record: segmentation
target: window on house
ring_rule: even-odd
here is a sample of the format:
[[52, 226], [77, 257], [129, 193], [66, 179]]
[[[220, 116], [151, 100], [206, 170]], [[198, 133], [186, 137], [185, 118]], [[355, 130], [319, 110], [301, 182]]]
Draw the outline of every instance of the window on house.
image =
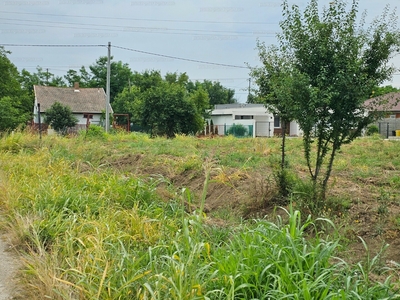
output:
[[251, 115], [235, 115], [235, 119], [253, 119], [253, 116]]
[[84, 113], [83, 118], [88, 119], [86, 118], [93, 119], [93, 115], [91, 114], [85, 114]]
[[274, 116], [274, 128], [281, 128], [281, 126], [280, 117], [278, 116]]

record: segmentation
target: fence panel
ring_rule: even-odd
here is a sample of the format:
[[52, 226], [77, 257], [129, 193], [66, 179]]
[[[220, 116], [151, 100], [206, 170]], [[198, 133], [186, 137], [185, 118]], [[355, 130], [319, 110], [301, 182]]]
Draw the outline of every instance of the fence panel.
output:
[[382, 136], [387, 138], [391, 136], [396, 136], [396, 130], [400, 130], [400, 119], [398, 118], [387, 118], [377, 123], [378, 124], [379, 132]]
[[232, 124], [234, 125], [225, 125], [224, 128], [224, 134], [227, 135], [233, 135], [236, 137], [253, 137], [253, 134], [254, 126], [252, 125]]

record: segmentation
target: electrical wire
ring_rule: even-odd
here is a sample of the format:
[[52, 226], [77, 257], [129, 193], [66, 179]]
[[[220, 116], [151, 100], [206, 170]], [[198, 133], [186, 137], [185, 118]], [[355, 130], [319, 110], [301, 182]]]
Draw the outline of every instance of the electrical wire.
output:
[[[204, 33], [208, 34], [213, 33], [227, 33], [232, 34], [235, 36], [251, 35], [253, 36], [258, 32], [248, 32], [238, 31], [216, 30], [187, 29], [181, 28], [174, 28], [154, 27], [132, 26], [117, 25], [99, 24], [84, 23], [62, 22], [45, 21], [37, 20], [33, 20], [4, 18], [0, 18], [0, 20], [13, 21], [20, 21], [25, 22], [64, 25], [88, 26], [103, 27], [107, 27], [99, 30], [111, 31], [116, 31], [111, 29], [108, 27], [121, 28], [117, 31], [129, 32], [129, 31], [142, 32], [172, 33], [170, 32], [173, 31], [191, 32], [200, 33]], [[96, 30], [100, 28], [87, 28], [66, 26], [54, 26], [54, 25], [50, 27], [64, 28], [89, 29]], [[3, 23], [1, 24], [16, 25], [30, 25], [32, 24], [9, 23]], [[40, 25], [36, 24], [33, 26], [42, 26], [49, 27], [48, 25]], [[267, 32], [266, 35], [273, 35], [273, 32]]]
[[[113, 45], [111, 47], [124, 50], [141, 53], [156, 56], [168, 58], [178, 60], [193, 62], [204, 64], [214, 65], [233, 68], [237, 68], [248, 69], [248, 67], [229, 64], [218, 63], [186, 58], [180, 57], [161, 54], [145, 51], [124, 47]], [[60, 44], [5, 44], [0, 44], [0, 46], [13, 47], [107, 47], [107, 45], [94, 45]]]
[[5, 43], [1, 43], [0, 46], [11, 47], [107, 47], [107, 45], [97, 44], [14, 44], [8, 43], [10, 44]]
[[205, 64], [223, 66], [225, 67], [238, 68], [248, 69], [248, 67], [235, 65], [218, 63], [192, 59], [185, 58], [167, 55], [159, 54], [145, 51], [128, 48], [114, 45], [112, 45], [112, 47], [129, 51], [147, 54], [150, 55], [168, 58], [185, 61], [187, 61]]
[[44, 16], [67, 17], [81, 18], [90, 19], [99, 19], [120, 20], [139, 21], [162, 22], [190, 23], [198, 23], [221, 24], [237, 24], [260, 25], [266, 25], [279, 24], [276, 22], [271, 22], [237, 21], [215, 21], [193, 20], [184, 20], [162, 19], [157, 19], [137, 18], [115, 17], [96, 16], [78, 15], [55, 14], [35, 13], [20, 12], [6, 11], [0, 11], [0, 13], [22, 14], [40, 16]]

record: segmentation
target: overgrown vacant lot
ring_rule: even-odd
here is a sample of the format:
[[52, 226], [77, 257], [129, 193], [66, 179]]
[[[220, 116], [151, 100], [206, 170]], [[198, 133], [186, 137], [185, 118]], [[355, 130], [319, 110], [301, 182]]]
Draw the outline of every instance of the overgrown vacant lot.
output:
[[400, 245], [400, 143], [377, 138], [361, 138], [342, 148], [337, 157], [330, 182], [327, 202], [323, 215], [309, 217], [306, 209], [308, 172], [302, 154], [302, 139], [288, 139], [288, 161], [293, 174], [292, 205], [283, 204], [277, 197], [273, 173], [280, 161], [280, 139], [199, 138], [179, 136], [174, 139], [150, 138], [141, 134], [123, 134], [68, 138], [45, 136], [41, 140], [36, 136], [17, 133], [2, 138], [0, 145], [0, 202], [3, 218], [2, 227], [24, 259], [21, 284], [27, 286], [21, 299], [124, 299], [380, 299], [396, 297], [399, 280]]

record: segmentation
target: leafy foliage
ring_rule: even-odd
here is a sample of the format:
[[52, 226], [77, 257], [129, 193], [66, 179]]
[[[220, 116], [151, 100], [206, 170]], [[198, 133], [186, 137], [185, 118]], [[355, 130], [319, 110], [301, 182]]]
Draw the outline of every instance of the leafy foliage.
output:
[[231, 126], [230, 126], [228, 130], [227, 129], [227, 134], [236, 136], [241, 137], [245, 136], [248, 132], [248, 130], [244, 125], [240, 124], [235, 124]]
[[15, 129], [18, 125], [22, 124], [29, 120], [33, 110], [33, 103], [26, 92], [22, 89], [18, 80], [19, 74], [17, 69], [6, 56], [11, 52], [5, 51], [3, 47], [0, 47], [0, 105], [1, 112], [0, 119], [0, 131], [3, 131]]
[[[100, 56], [94, 64], [90, 65], [88, 71], [83, 65], [79, 70], [79, 72], [75, 70], [68, 70], [67, 74], [64, 77], [70, 87], [76, 82], [78, 82], [81, 87], [100, 87], [106, 90], [107, 74], [107, 62], [108, 58], [105, 56]], [[133, 74], [127, 63], [111, 61], [110, 66], [110, 102], [113, 103], [114, 99], [129, 83], [132, 79]]]
[[223, 86], [217, 81], [204, 80], [203, 82], [198, 81], [194, 82], [188, 82], [187, 87], [188, 91], [191, 92], [195, 90], [202, 89], [208, 93], [210, 106], [212, 107], [217, 104], [226, 104], [235, 103], [238, 101], [234, 97], [234, 90], [227, 88]]
[[160, 72], [152, 70], [134, 74], [131, 88], [126, 88], [117, 96], [113, 105], [115, 112], [122, 113], [129, 113], [131, 119], [134, 124], [138, 124], [153, 136], [158, 135], [165, 135], [168, 137], [173, 137], [177, 134], [181, 133], [186, 134], [194, 134], [203, 128], [204, 122], [203, 120], [206, 115], [206, 110], [209, 106], [209, 101], [207, 93], [200, 88], [189, 95], [186, 88], [188, 77], [185, 73], [181, 74], [169, 73], [163, 79]]
[[97, 125], [91, 124], [90, 124], [86, 131], [85, 130], [84, 136], [88, 138], [94, 138], [103, 139], [106, 137], [106, 133], [103, 127]]
[[5, 131], [12, 130], [18, 127], [19, 125], [24, 123], [27, 119], [27, 115], [21, 114], [21, 110], [17, 107], [15, 105], [13, 102], [11, 97], [2, 97], [4, 98], [0, 98], [0, 112], [1, 110], [0, 119], [0, 132]]
[[59, 103], [60, 102], [55, 102], [50, 108], [45, 111], [45, 122], [53, 127], [56, 131], [60, 133], [65, 134], [68, 128], [73, 127], [77, 124], [78, 120], [74, 117], [72, 112], [70, 108]]
[[390, 85], [385, 86], [375, 87], [372, 92], [372, 97], [376, 97], [380, 96], [394, 92], [399, 92], [400, 90], [400, 89], [394, 87]]
[[149, 89], [142, 94], [139, 106], [139, 112], [141, 124], [143, 127], [147, 127], [151, 135], [165, 135], [170, 138], [174, 137], [176, 133], [190, 134], [194, 134], [203, 127], [203, 121], [202, 116], [197, 110], [194, 103], [190, 101], [187, 95], [186, 89], [182, 86], [178, 84], [171, 84], [167, 82], [163, 82], [162, 84]]
[[368, 126], [366, 133], [367, 135], [371, 135], [379, 133], [379, 129], [377, 125], [373, 124], [373, 125]]
[[209, 116], [208, 110], [210, 106], [210, 101], [208, 93], [202, 88], [201, 87], [196, 90], [190, 95], [190, 101], [194, 104], [197, 111], [197, 112], [203, 116], [203, 118], [208, 118]]

